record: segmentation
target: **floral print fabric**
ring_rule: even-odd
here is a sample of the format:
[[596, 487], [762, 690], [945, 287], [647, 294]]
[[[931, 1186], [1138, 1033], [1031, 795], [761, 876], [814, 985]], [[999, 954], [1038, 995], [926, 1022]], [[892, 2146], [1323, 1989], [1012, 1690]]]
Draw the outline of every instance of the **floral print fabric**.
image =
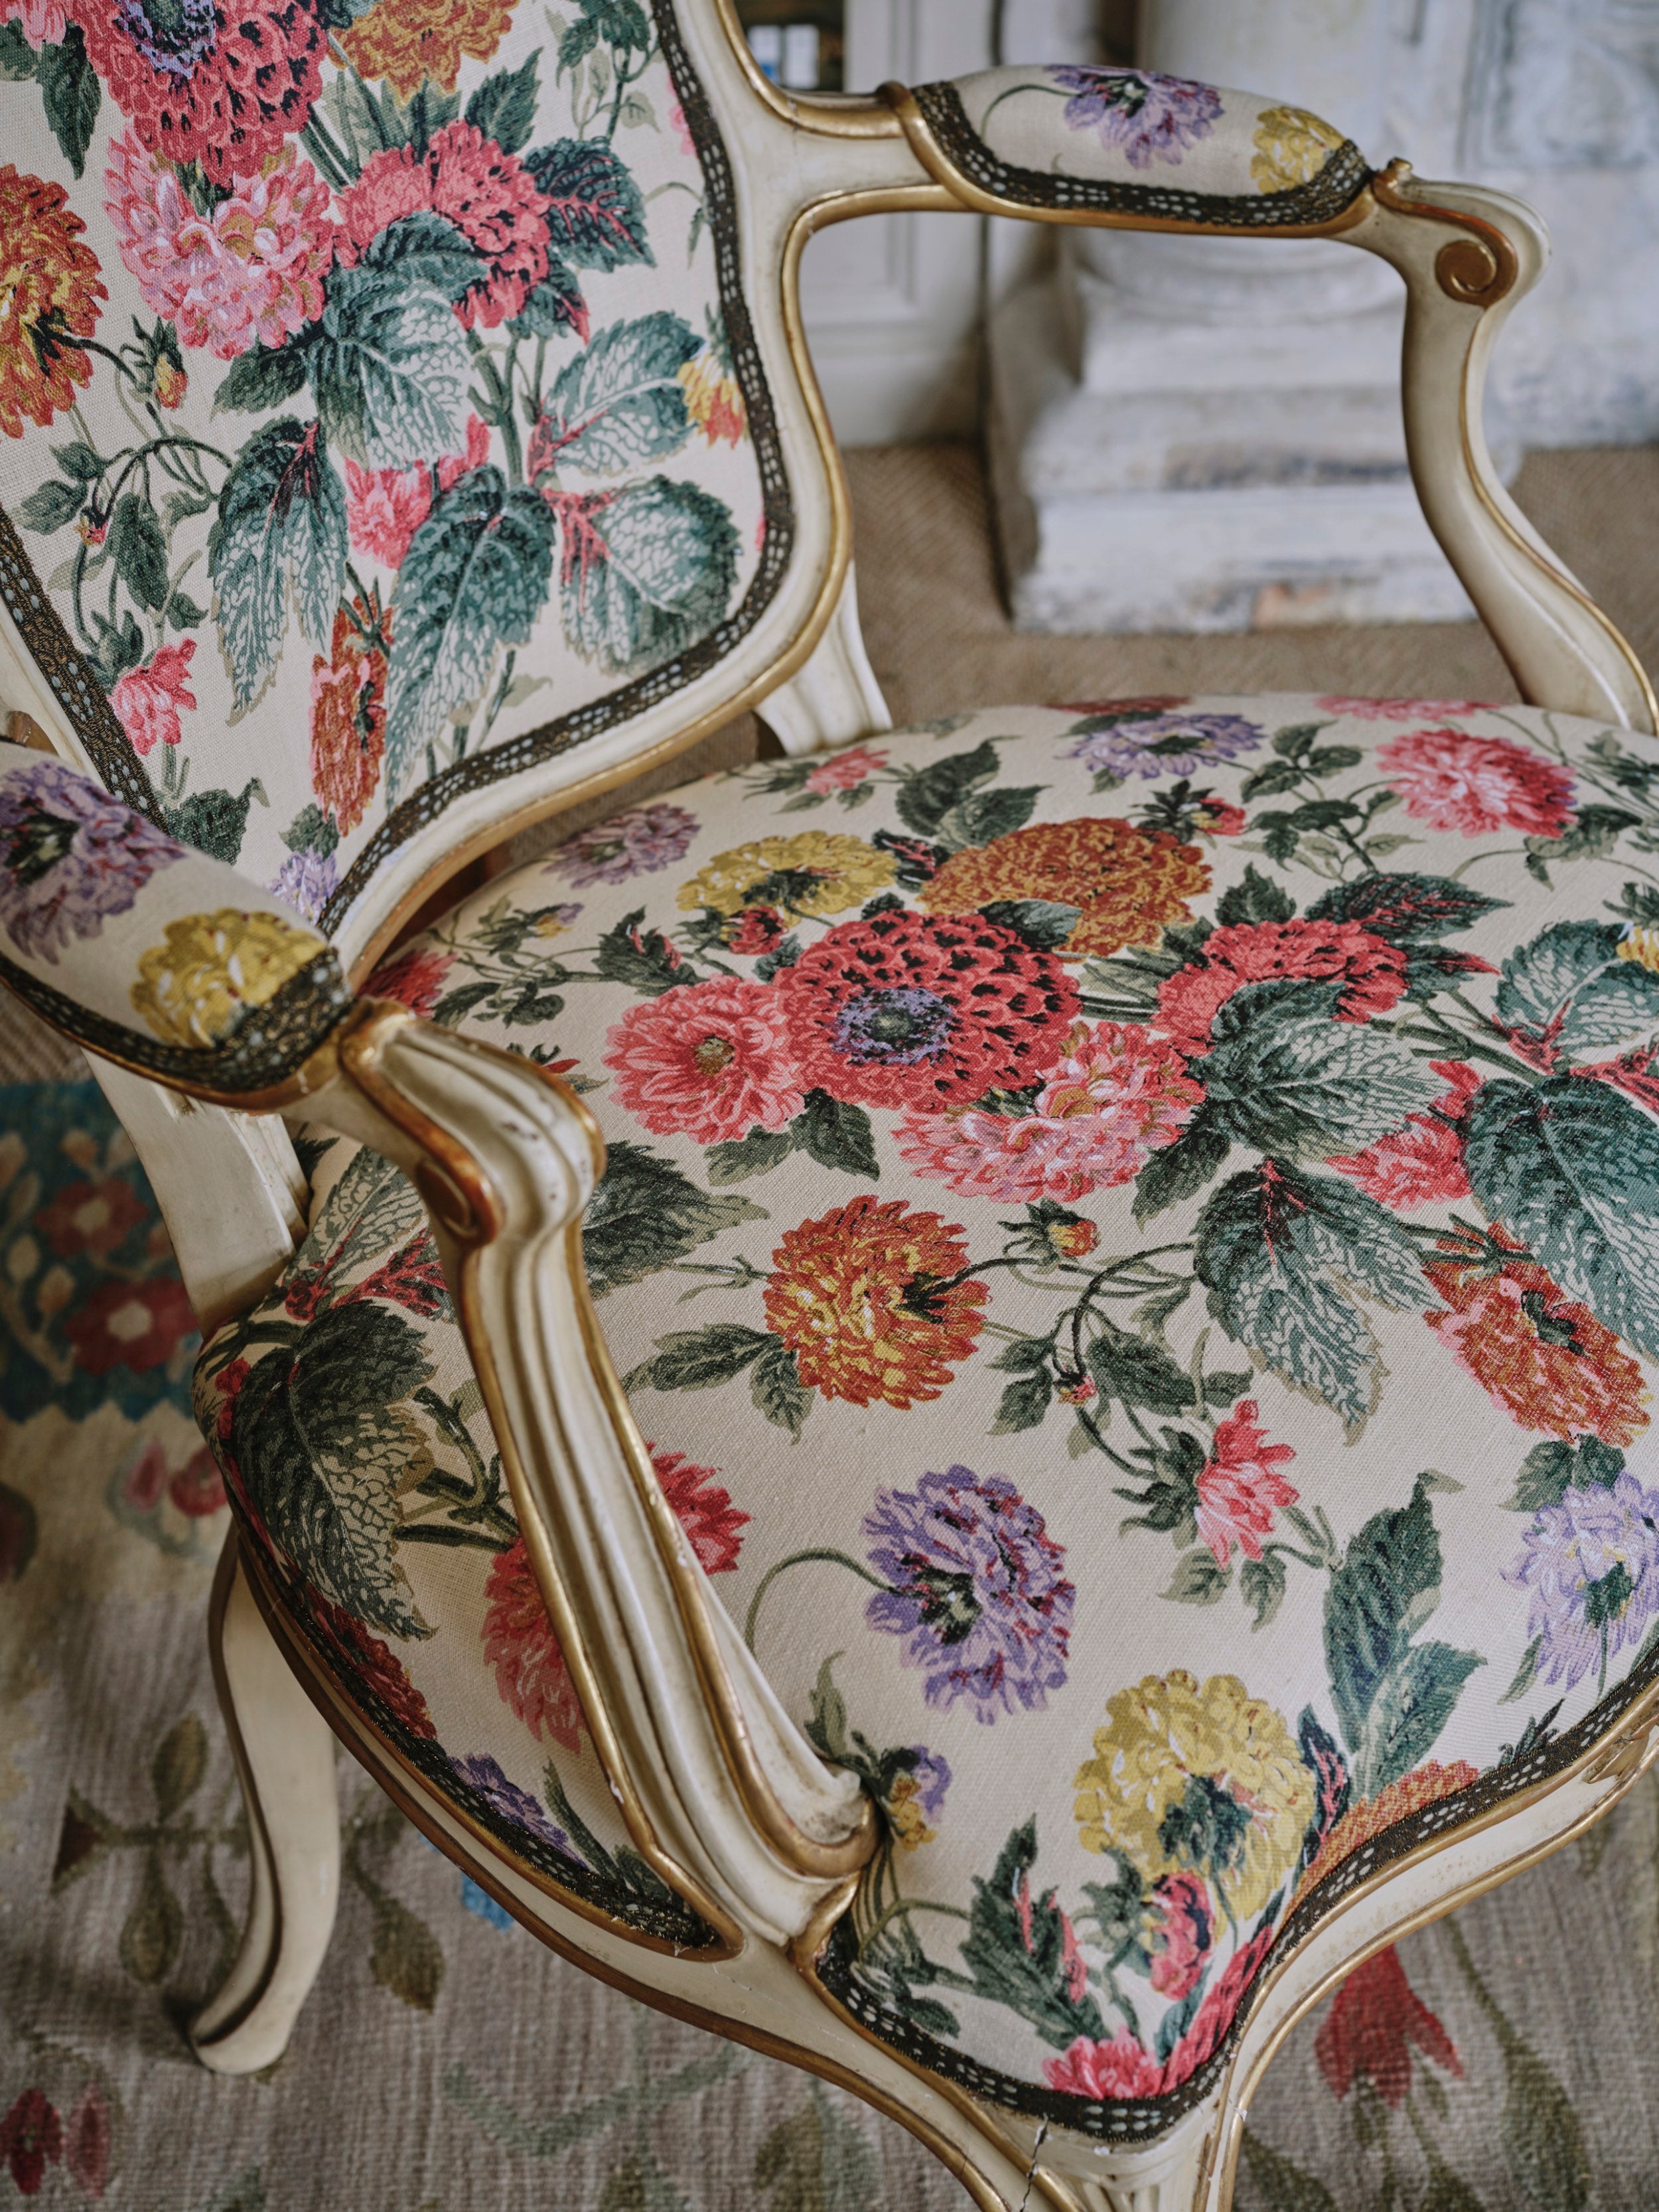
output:
[[[610, 1147], [583, 1244], [602, 1323], [672, 1502], [762, 1663], [823, 1754], [858, 1771], [884, 1813], [884, 1839], [823, 1971], [861, 2020], [981, 2094], [1109, 2134], [1115, 2105], [1200, 2087], [1289, 1918], [1334, 1900], [1361, 1853], [1422, 1836], [1574, 1728], [1652, 1659], [1659, 1617], [1659, 1466], [1651, 1441], [1659, 1254], [1659, 765], [1624, 734], [1534, 709], [1293, 696], [995, 709], [814, 758], [761, 764], [627, 811], [483, 892], [386, 963], [374, 988], [530, 1054], [585, 1093]], [[617, 1858], [590, 1744], [528, 1581], [478, 1401], [407, 1187], [339, 1142], [325, 1159], [310, 1246], [264, 1309], [208, 1346], [200, 1401], [232, 1493], [360, 1698], [520, 1850], [578, 1847], [566, 1808]]]
[[119, 725], [89, 738], [140, 756], [167, 828], [334, 927], [353, 864], [403, 802], [457, 764], [588, 708], [587, 731], [639, 711], [621, 689], [655, 671], [659, 697], [743, 633], [728, 624], [763, 568], [762, 605], [787, 556], [787, 495], [774, 480], [774, 555], [729, 313], [743, 313], [733, 277], [721, 291], [714, 236], [732, 220], [714, 125], [672, 70], [652, 7], [586, 0], [551, 22], [527, 0], [34, 0], [0, 24], [9, 155], [0, 172], [0, 495], [52, 607]]
[[1341, 131], [1309, 112], [1253, 94], [1121, 65], [1065, 64], [997, 68], [955, 81], [954, 88], [972, 130], [996, 159], [1017, 169], [1146, 186], [1164, 185], [1211, 197], [1233, 198], [1288, 191], [1313, 180], [1346, 143]]
[[276, 995], [310, 970], [329, 971], [318, 999], [323, 1030], [343, 1012], [343, 984], [322, 938], [224, 864], [188, 849], [66, 763], [12, 744], [0, 744], [0, 973], [83, 1042], [141, 1055], [155, 1045], [208, 1053], [235, 1042]]

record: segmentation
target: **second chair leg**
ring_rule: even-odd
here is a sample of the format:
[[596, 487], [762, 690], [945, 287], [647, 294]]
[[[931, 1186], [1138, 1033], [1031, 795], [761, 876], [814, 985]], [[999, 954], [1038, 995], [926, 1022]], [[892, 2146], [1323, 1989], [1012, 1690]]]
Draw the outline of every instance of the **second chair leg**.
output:
[[224, 1984], [191, 2024], [191, 2042], [198, 2057], [211, 2069], [229, 2075], [256, 2072], [279, 2057], [323, 1962], [334, 1922], [339, 1885], [340, 1849], [333, 1734], [290, 1670], [259, 1612], [238, 1556], [234, 1530], [219, 1564], [210, 1615], [210, 1638], [220, 1703], [234, 1752], [248, 1820], [251, 1879], [246, 1921], [240, 1949]]

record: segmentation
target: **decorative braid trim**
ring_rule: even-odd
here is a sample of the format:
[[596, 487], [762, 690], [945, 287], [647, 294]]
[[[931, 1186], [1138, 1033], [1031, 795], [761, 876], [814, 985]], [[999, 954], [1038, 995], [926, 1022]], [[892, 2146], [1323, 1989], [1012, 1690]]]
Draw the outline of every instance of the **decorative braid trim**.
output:
[[702, 1952], [719, 1947], [720, 1936], [697, 1912], [665, 1889], [661, 1895], [629, 1888], [559, 1851], [534, 1832], [507, 1821], [489, 1799], [460, 1778], [436, 1739], [419, 1736], [365, 1681], [343, 1669], [339, 1652], [318, 1632], [301, 1584], [243, 1510], [234, 1482], [225, 1486], [243, 1540], [255, 1548], [266, 1578], [283, 1595], [283, 1620], [289, 1632], [298, 1634], [344, 1700], [441, 1798], [453, 1804], [500, 1844], [506, 1856], [531, 1867], [555, 1893], [561, 1891], [634, 1931], [684, 1951]]
[[0, 509], [0, 593], [26, 647], [84, 746], [100, 778], [113, 796], [164, 830], [167, 823], [146, 770], [86, 660], [73, 642], [34, 572], [23, 544], [9, 516]]
[[1217, 230], [1253, 233], [1322, 224], [1334, 219], [1352, 204], [1373, 174], [1358, 147], [1346, 139], [1334, 150], [1318, 174], [1302, 185], [1270, 193], [1232, 196], [1200, 193], [1166, 186], [1085, 179], [1023, 168], [1000, 161], [971, 125], [955, 84], [943, 81], [912, 88], [913, 96], [942, 152], [969, 181], [988, 193], [1020, 206], [1099, 211], [1181, 221]]
[[356, 1001], [331, 947], [283, 985], [266, 1003], [246, 1009], [234, 1033], [215, 1048], [197, 1049], [163, 1043], [76, 1002], [0, 953], [0, 979], [46, 1021], [88, 1049], [185, 1086], [217, 1093], [255, 1092], [273, 1087], [294, 1073], [334, 1030]]
[[[1215, 2051], [1176, 2090], [1157, 2098], [1089, 2100], [1043, 2088], [972, 2059], [905, 2020], [859, 1980], [854, 1933], [846, 1917], [837, 1923], [815, 1970], [826, 1991], [873, 2036], [927, 2071], [958, 2085], [982, 2101], [1112, 2144], [1147, 2144], [1165, 2134], [1214, 2088], [1245, 2028], [1263, 1982], [1261, 1969]], [[1340, 1903], [1390, 1865], [1431, 1841], [1449, 1849], [1466, 1827], [1584, 1757], [1659, 1676], [1659, 1644], [1653, 1645], [1620, 1685], [1565, 1734], [1553, 1736], [1547, 1725], [1474, 1783], [1403, 1818], [1345, 1858], [1282, 1923], [1261, 1965], [1265, 1967], [1299, 1948]]]

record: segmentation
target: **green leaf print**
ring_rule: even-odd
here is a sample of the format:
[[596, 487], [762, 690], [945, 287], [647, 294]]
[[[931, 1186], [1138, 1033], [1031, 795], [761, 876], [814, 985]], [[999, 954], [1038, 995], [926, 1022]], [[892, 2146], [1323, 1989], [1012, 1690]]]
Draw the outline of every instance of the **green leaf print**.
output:
[[587, 1206], [583, 1230], [583, 1254], [590, 1287], [596, 1297], [672, 1265], [703, 1242], [742, 1222], [767, 1219], [766, 1210], [739, 1195], [716, 1196], [699, 1189], [680, 1170], [642, 1146], [616, 1139], [609, 1144], [607, 1170]]
[[563, 139], [529, 153], [524, 159], [538, 188], [550, 201], [546, 216], [551, 248], [557, 257], [580, 268], [607, 272], [630, 262], [655, 265], [647, 234], [644, 204], [638, 185], [624, 163], [600, 140]]
[[994, 744], [988, 738], [969, 751], [948, 756], [904, 778], [898, 787], [895, 803], [900, 819], [908, 830], [927, 839], [935, 838], [947, 815], [976, 787], [996, 776], [1000, 762]]
[[546, 502], [526, 487], [508, 488], [499, 469], [487, 464], [464, 475], [440, 495], [414, 535], [398, 576], [393, 599], [385, 763], [392, 797], [399, 796], [419, 766], [422, 749], [437, 738], [453, 708], [471, 702], [483, 691], [498, 646], [528, 642], [551, 583], [553, 525]]
[[1207, 1118], [1217, 1133], [1256, 1149], [1291, 1158], [1326, 1158], [1335, 1152], [1357, 1151], [1431, 1104], [1443, 1083], [1410, 1048], [1370, 1024], [1336, 1018], [1340, 986], [1318, 981], [1248, 983], [1228, 998], [1213, 1021], [1211, 1049], [1191, 1070], [1205, 1089]]
[[1419, 1476], [1409, 1504], [1375, 1515], [1350, 1540], [1340, 1565], [1334, 1570], [1324, 1604], [1324, 1645], [1333, 1704], [1353, 1759], [1355, 1793], [1368, 1798], [1421, 1763], [1445, 1726], [1467, 1676], [1484, 1660], [1438, 1642], [1418, 1645], [1412, 1641], [1438, 1605], [1443, 1565], [1427, 1480]]
[[678, 314], [658, 312], [602, 330], [563, 369], [553, 386], [548, 410], [556, 465], [572, 464], [590, 474], [606, 474], [671, 453], [684, 443], [692, 424], [678, 371], [699, 351], [702, 341]]
[[859, 1106], [835, 1099], [820, 1088], [807, 1093], [804, 1109], [791, 1127], [795, 1145], [822, 1166], [875, 1179], [879, 1176], [870, 1116]]
[[252, 1504], [276, 1542], [313, 1586], [366, 1624], [402, 1637], [425, 1633], [393, 1553], [404, 1478], [427, 1449], [411, 1415], [398, 1402], [433, 1376], [421, 1333], [402, 1315], [373, 1301], [355, 1301], [328, 1309], [310, 1323], [296, 1349], [274, 1348], [256, 1361], [235, 1401], [231, 1445]]
[[652, 1389], [665, 1391], [714, 1387], [735, 1378], [780, 1340], [767, 1333], [737, 1323], [716, 1322], [699, 1330], [675, 1332], [657, 1340], [656, 1356], [640, 1364], [623, 1379], [626, 1389]]
[[1216, 920], [1220, 926], [1284, 921], [1295, 917], [1295, 902], [1285, 890], [1249, 864], [1240, 882], [1229, 886], [1222, 894], [1217, 906]]
[[419, 210], [397, 220], [374, 240], [362, 256], [362, 266], [397, 270], [400, 283], [428, 284], [453, 302], [488, 276], [488, 266], [455, 225], [430, 210]]
[[1201, 1105], [1193, 1120], [1175, 1142], [1154, 1152], [1135, 1179], [1134, 1215], [1138, 1224], [1198, 1192], [1209, 1183], [1225, 1161], [1231, 1147], [1229, 1139]]
[[800, 1381], [794, 1351], [780, 1340], [769, 1337], [757, 1358], [750, 1378], [750, 1395], [756, 1407], [769, 1421], [788, 1431], [793, 1438], [799, 1438], [815, 1400], [815, 1393]]
[[116, 571], [139, 605], [155, 612], [166, 605], [169, 587], [167, 542], [159, 519], [149, 504], [131, 491], [118, 499], [111, 516], [106, 543]]
[[100, 108], [102, 90], [88, 54], [81, 25], [70, 22], [61, 44], [43, 46], [36, 58], [35, 76], [40, 86], [46, 120], [76, 178], [82, 177]]
[[1534, 1086], [1502, 1077], [1488, 1083], [1474, 1096], [1467, 1121], [1466, 1167], [1473, 1193], [1485, 1211], [1524, 1241], [1560, 1288], [1588, 1305], [1607, 1326], [1649, 1356], [1659, 1356], [1659, 1127], [1635, 1104], [1604, 1082], [1565, 1075]]
[[1556, 924], [1511, 954], [1504, 963], [1495, 1006], [1499, 1020], [1568, 1061], [1580, 1061], [1632, 1050], [1659, 1034], [1659, 977], [1638, 963], [1618, 957], [1624, 933], [1617, 924], [1571, 921]]
[[469, 364], [464, 332], [444, 290], [410, 277], [403, 268], [368, 265], [336, 269], [330, 276], [319, 333], [307, 350], [306, 363], [320, 417], [331, 437], [350, 458], [371, 468], [404, 468], [463, 451]]
[[568, 502], [561, 509], [565, 538], [562, 605], [567, 633], [577, 651], [615, 673], [629, 674], [690, 647], [725, 614], [737, 572], [738, 537], [726, 504], [693, 483], [656, 477], [608, 494]]
[[325, 649], [343, 580], [348, 547], [344, 495], [319, 425], [283, 418], [257, 431], [225, 479], [209, 543], [209, 571], [216, 592], [216, 611], [221, 639], [240, 707], [250, 706], [262, 690], [283, 642], [288, 580], [291, 576], [302, 628], [314, 646]]
[[1333, 1407], [1356, 1433], [1376, 1404], [1383, 1374], [1378, 1346], [1358, 1301], [1363, 1298], [1393, 1310], [1422, 1310], [1432, 1301], [1410, 1241], [1394, 1218], [1369, 1196], [1332, 1177], [1308, 1175], [1270, 1158], [1225, 1182], [1208, 1200], [1196, 1224], [1195, 1272], [1209, 1291], [1209, 1310], [1222, 1327], [1289, 1385]]
[[518, 154], [525, 147], [535, 125], [538, 106], [538, 68], [540, 49], [532, 52], [517, 70], [502, 70], [485, 79], [472, 93], [465, 107], [465, 121], [478, 129], [485, 140], [494, 140], [504, 154]]
[[1443, 934], [1464, 931], [1485, 915], [1504, 908], [1511, 902], [1486, 895], [1455, 879], [1407, 872], [1370, 875], [1332, 888], [1307, 909], [1310, 920], [1331, 920], [1357, 923], [1373, 934], [1401, 945], [1432, 941]]
[[263, 412], [295, 396], [305, 386], [308, 335], [277, 347], [255, 346], [236, 358], [218, 386], [213, 403], [213, 411]]
[[1038, 1851], [1034, 1818], [1010, 1832], [988, 1881], [975, 1875], [969, 1932], [959, 1951], [979, 1996], [1016, 2010], [1053, 2048], [1064, 2049], [1079, 2036], [1103, 2039], [1106, 2031], [1097, 2004], [1085, 1986], [1074, 1996], [1066, 1959], [1066, 1929], [1054, 1889], [1033, 1896], [1030, 1878]]

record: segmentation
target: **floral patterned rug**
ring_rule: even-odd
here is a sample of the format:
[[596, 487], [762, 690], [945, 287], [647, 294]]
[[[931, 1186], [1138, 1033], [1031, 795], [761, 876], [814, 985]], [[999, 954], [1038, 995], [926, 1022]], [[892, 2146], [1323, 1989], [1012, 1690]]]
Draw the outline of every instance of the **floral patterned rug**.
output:
[[[209, 1680], [201, 1620], [225, 1514], [217, 1475], [187, 1416], [193, 1325], [149, 1192], [99, 1091], [0, 1012], [0, 1060], [58, 1079], [0, 1086], [0, 2200], [155, 2212], [286, 2212], [349, 2203], [356, 2212], [504, 2212], [556, 2203], [562, 2212], [945, 2212], [968, 2201], [897, 2127], [797, 2074], [640, 2008], [544, 1951], [425, 1844], [355, 1768], [343, 1770], [346, 1885], [336, 1943], [290, 2052], [261, 2079], [221, 2081], [193, 2064], [181, 2031], [233, 1946], [245, 1886], [245, 1834]], [[1651, 2206], [1659, 2159], [1659, 2064], [1651, 2024], [1659, 1966], [1659, 1790], [1644, 1784], [1608, 1823], [1540, 1869], [1370, 1963], [1290, 2039], [1255, 2105], [1237, 2200], [1247, 2212], [1573, 2212]]]

